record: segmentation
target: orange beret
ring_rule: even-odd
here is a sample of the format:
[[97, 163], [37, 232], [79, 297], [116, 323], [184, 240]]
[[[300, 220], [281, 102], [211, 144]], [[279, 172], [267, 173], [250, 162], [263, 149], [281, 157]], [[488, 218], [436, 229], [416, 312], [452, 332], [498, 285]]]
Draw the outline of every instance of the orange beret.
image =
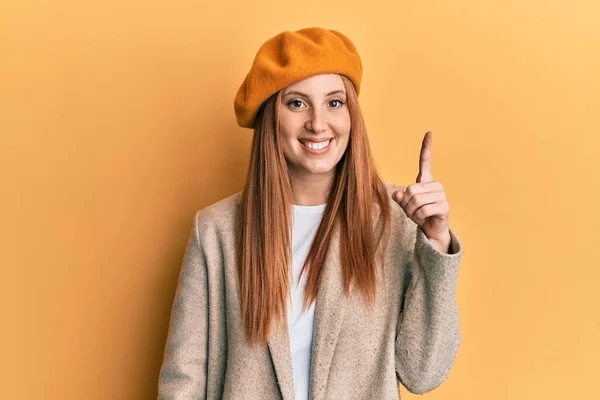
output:
[[285, 31], [273, 37], [264, 43], [257, 52], [251, 68], [240, 87], [235, 97], [234, 108], [238, 125], [247, 128], [254, 128], [256, 117], [262, 103], [274, 93], [292, 83], [318, 74], [335, 73], [347, 76], [353, 83], [358, 96], [360, 92], [360, 83], [362, 75], [362, 65], [360, 57], [353, 43], [345, 36], [339, 32], [318, 27], [310, 27], [293, 32]]

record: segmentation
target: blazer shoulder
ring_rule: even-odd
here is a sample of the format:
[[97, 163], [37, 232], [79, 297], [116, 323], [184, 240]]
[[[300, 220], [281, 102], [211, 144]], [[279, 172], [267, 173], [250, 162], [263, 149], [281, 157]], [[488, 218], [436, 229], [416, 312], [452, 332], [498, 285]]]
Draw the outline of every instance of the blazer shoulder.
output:
[[404, 185], [400, 185], [395, 183], [386, 182], [384, 183], [387, 189], [390, 196], [393, 195], [394, 192], [400, 189], [405, 187]]
[[218, 228], [228, 226], [233, 226], [239, 203], [239, 200], [241, 192], [237, 192], [233, 194], [196, 211], [195, 216], [195, 222], [199, 228], [203, 229], [210, 228]]

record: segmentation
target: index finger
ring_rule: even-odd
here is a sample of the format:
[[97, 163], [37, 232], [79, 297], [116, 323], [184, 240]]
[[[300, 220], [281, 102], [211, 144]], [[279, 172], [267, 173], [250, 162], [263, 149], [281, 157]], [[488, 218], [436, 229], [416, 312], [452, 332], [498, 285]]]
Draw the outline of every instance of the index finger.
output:
[[417, 183], [424, 182], [429, 182], [433, 181], [433, 178], [431, 168], [431, 158], [432, 136], [432, 132], [428, 131], [425, 135], [422, 144], [420, 153], [419, 166], [419, 173], [417, 177]]

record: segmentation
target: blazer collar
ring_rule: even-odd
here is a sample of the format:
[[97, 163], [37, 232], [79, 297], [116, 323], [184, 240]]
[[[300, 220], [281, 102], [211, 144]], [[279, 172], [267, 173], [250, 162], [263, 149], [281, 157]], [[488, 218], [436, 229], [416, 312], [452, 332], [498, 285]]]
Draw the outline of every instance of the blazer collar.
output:
[[[347, 300], [344, 295], [342, 274], [339, 253], [339, 224], [335, 223], [331, 239], [325, 259], [323, 273], [315, 306], [315, 314], [313, 326], [313, 336], [311, 364], [309, 382], [309, 399], [314, 400], [323, 398], [328, 376], [329, 369], [347, 305]], [[283, 400], [294, 400], [293, 378], [291, 362], [289, 334], [287, 323], [274, 326], [268, 341], [268, 345]]]
[[[323, 272], [316, 301], [313, 328], [312, 353], [309, 381], [309, 400], [317, 400], [324, 398], [332, 358], [347, 307], [348, 301], [344, 293], [340, 256], [340, 227], [337, 221], [334, 225], [323, 268]], [[275, 325], [268, 340], [268, 345], [283, 400], [294, 400], [293, 376], [291, 361], [289, 332], [287, 321], [285, 323]], [[373, 225], [377, 222], [381, 211], [379, 205], [375, 203], [373, 214]], [[350, 294], [353, 288], [351, 283]]]
[[348, 302], [344, 293], [342, 272], [339, 251], [339, 225], [337, 222], [334, 226], [327, 254], [325, 259], [322, 279], [320, 283], [315, 308], [311, 365], [309, 383], [309, 399], [320, 399], [324, 397], [327, 380], [334, 351]]

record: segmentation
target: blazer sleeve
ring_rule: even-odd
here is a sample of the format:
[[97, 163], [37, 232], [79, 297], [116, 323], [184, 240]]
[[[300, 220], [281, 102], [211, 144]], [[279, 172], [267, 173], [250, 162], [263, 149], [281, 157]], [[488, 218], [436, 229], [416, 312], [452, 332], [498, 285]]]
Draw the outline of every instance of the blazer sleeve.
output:
[[395, 358], [397, 378], [411, 393], [420, 394], [428, 392], [439, 386], [446, 378], [452, 367], [462, 339], [459, 324], [459, 315], [456, 302], [456, 290], [459, 268], [463, 253], [463, 246], [453, 229], [450, 227], [451, 241], [449, 253], [442, 253], [433, 246], [421, 228], [414, 223], [410, 226], [416, 227], [414, 239], [414, 250], [409, 253], [406, 277], [407, 287], [404, 296], [404, 302], [399, 318], [396, 330], [395, 349]]
[[171, 311], [169, 329], [160, 372], [158, 386], [158, 399], [206, 399], [208, 305], [207, 274], [205, 258], [200, 244], [198, 232], [198, 211], [195, 216], [193, 228], [188, 241], [180, 272], [175, 296]]

